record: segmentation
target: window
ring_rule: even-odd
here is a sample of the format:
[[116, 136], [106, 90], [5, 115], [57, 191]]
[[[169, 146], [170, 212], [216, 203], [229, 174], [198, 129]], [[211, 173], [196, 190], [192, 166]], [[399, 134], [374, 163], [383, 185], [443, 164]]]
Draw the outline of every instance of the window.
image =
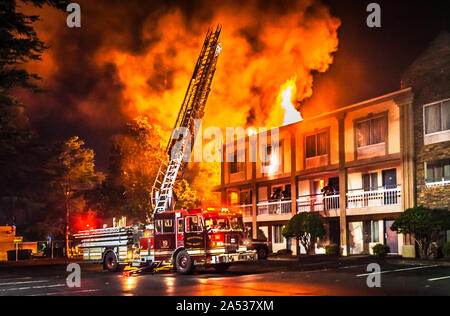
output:
[[368, 174], [363, 174], [363, 187], [364, 191], [373, 191], [378, 189], [378, 173], [370, 173]]
[[270, 166], [272, 161], [272, 146], [268, 146], [267, 149], [267, 151], [263, 154], [265, 154], [265, 158], [263, 162], [263, 166]]
[[241, 191], [239, 195], [239, 199], [240, 205], [251, 205], [252, 203], [252, 191]]
[[385, 116], [373, 118], [356, 123], [356, 128], [357, 146], [362, 147], [379, 144], [385, 142], [386, 120]]
[[236, 151], [235, 150], [233, 160], [230, 164], [230, 173], [233, 174], [239, 173], [244, 171], [245, 169], [245, 162], [239, 162], [238, 159], [238, 152]]
[[202, 222], [200, 217], [196, 216], [187, 216], [186, 219], [186, 232], [189, 233], [198, 232], [202, 232]]
[[450, 100], [445, 100], [447, 101], [443, 101], [433, 104], [424, 106], [424, 116], [425, 134], [431, 134], [450, 130]]
[[371, 221], [371, 242], [374, 243], [378, 243], [379, 241], [379, 222], [377, 221]]
[[183, 218], [179, 218], [178, 221], [178, 233], [183, 233], [184, 231], [184, 223]]
[[439, 182], [450, 181], [450, 159], [432, 163], [428, 163], [426, 169], [426, 182], [429, 183], [435, 183]]
[[274, 225], [273, 228], [273, 243], [283, 243], [284, 241], [283, 242], [282, 230], [282, 226], [280, 225]]
[[160, 220], [156, 220], [155, 224], [156, 231], [158, 234], [169, 233], [174, 233], [173, 219], [162, 219]]
[[328, 133], [326, 132], [322, 132], [312, 135], [306, 136], [306, 158], [310, 158], [318, 156], [320, 156], [328, 154]]

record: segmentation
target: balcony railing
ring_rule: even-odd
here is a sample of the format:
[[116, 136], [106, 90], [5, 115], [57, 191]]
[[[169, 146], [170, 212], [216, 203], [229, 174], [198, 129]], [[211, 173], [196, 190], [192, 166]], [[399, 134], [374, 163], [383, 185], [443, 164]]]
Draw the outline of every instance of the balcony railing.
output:
[[241, 205], [239, 206], [240, 208], [243, 212], [243, 217], [251, 217], [252, 215], [252, 205]]
[[283, 201], [267, 202], [262, 202], [258, 204], [257, 205], [257, 215], [274, 215], [289, 214], [292, 212], [291, 209], [291, 200], [281, 200]]
[[300, 214], [300, 212], [305, 212], [320, 211], [318, 212], [329, 210], [339, 209], [340, 205], [339, 194], [335, 195], [323, 196], [323, 194], [318, 194], [316, 195], [312, 195], [300, 196], [297, 200], [297, 210]]
[[450, 185], [450, 180], [441, 180], [443, 181], [433, 182], [427, 182], [426, 185], [428, 187], [434, 187]]
[[400, 205], [401, 201], [401, 186], [397, 186], [392, 188], [387, 188], [383, 187], [372, 189], [368, 191], [364, 191], [363, 189], [349, 191], [347, 194], [347, 208], [354, 208], [375, 207], [389, 205]]

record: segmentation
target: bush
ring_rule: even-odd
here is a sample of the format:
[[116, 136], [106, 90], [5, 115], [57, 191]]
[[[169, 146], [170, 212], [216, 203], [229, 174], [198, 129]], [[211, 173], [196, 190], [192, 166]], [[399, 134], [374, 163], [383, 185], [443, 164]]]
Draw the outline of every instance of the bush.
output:
[[330, 244], [325, 247], [325, 253], [328, 255], [338, 255], [339, 253], [339, 246], [336, 244]]
[[443, 245], [442, 249], [442, 253], [445, 258], [450, 258], [450, 241], [448, 242], [447, 242]]
[[293, 252], [289, 249], [281, 249], [277, 251], [277, 254], [280, 255], [291, 255], [292, 253]]
[[390, 252], [390, 248], [386, 245], [380, 244], [376, 244], [372, 249], [375, 256], [380, 257], [384, 257]]

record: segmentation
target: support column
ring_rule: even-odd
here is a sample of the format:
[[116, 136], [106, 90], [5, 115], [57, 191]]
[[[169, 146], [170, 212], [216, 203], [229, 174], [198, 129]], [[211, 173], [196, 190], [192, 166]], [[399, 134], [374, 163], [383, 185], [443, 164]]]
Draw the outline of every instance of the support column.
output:
[[[291, 181], [290, 179], [291, 185], [291, 206], [292, 216], [297, 215], [297, 192], [298, 194], [297, 188], [296, 165], [296, 129], [292, 128], [290, 133], [291, 139]], [[291, 238], [291, 249], [293, 255], [297, 255], [297, 246], [295, 238]]]
[[347, 201], [346, 193], [347, 193], [348, 170], [345, 166], [345, 113], [338, 115], [337, 119], [339, 120], [339, 183], [340, 205], [340, 242], [341, 254], [346, 257], [349, 253], [348, 240], [348, 228], [346, 215]]
[[415, 199], [416, 191], [415, 185], [416, 183], [414, 162], [415, 158], [414, 129], [413, 96], [412, 93], [405, 96], [395, 99], [400, 111], [400, 143], [401, 161], [402, 183], [401, 191], [402, 195], [401, 199], [402, 203], [402, 210], [414, 207], [416, 198]]
[[252, 162], [252, 213], [252, 228], [253, 236], [252, 236], [255, 240], [257, 237], [258, 230], [257, 219], [257, 210], [258, 192], [256, 182], [256, 162]]

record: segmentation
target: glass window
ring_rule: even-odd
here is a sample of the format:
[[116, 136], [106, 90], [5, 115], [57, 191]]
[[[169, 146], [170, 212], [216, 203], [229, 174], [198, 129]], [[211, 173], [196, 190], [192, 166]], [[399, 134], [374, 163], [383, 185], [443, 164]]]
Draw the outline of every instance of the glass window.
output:
[[155, 227], [156, 233], [161, 234], [163, 233], [163, 221], [161, 220], [156, 220], [155, 225]]
[[283, 243], [282, 229], [283, 226], [279, 225], [274, 225], [273, 228], [273, 242], [276, 243]]
[[426, 181], [430, 183], [445, 181], [450, 181], [450, 160], [445, 160], [443, 161], [435, 162], [427, 164], [426, 177]]
[[182, 218], [179, 218], [178, 221], [178, 233], [183, 233], [184, 231], [184, 222]]
[[306, 158], [310, 158], [314, 157], [328, 154], [328, 133], [326, 132], [320, 132], [320, 133], [312, 135], [306, 136]]
[[197, 216], [187, 216], [186, 219], [186, 231], [187, 233], [198, 232], [202, 232], [202, 225], [201, 218], [200, 218]]
[[386, 131], [385, 116], [364, 121], [357, 123], [356, 127], [356, 131], [357, 143], [358, 147], [363, 147], [383, 143], [385, 142], [385, 129]]
[[308, 158], [317, 156], [316, 155], [316, 148], [315, 135], [311, 135], [306, 137], [306, 157]]
[[251, 191], [241, 191], [239, 195], [239, 204], [242, 205], [251, 205], [252, 203], [252, 196]]
[[379, 242], [379, 222], [377, 221], [371, 221], [371, 241], [372, 243], [376, 243]]
[[429, 134], [450, 130], [450, 100], [445, 101], [441, 102], [431, 105], [424, 107], [425, 133]]
[[166, 233], [174, 233], [174, 229], [173, 220], [171, 219], [165, 219], [164, 222], [163, 232]]

